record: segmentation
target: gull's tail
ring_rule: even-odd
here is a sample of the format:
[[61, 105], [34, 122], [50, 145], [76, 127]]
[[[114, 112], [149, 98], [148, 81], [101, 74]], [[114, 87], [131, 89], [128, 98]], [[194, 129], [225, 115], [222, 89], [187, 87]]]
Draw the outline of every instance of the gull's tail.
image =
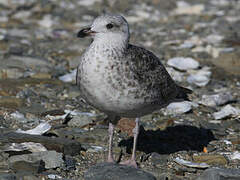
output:
[[187, 95], [192, 93], [192, 90], [179, 86], [178, 85], [179, 89], [179, 92], [176, 98], [178, 99], [190, 101], [188, 97], [189, 96]]

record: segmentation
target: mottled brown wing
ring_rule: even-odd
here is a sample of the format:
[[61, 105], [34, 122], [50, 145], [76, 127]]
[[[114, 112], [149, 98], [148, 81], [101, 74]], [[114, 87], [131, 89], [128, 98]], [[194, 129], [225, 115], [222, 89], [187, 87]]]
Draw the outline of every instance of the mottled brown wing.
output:
[[151, 94], [151, 99], [155, 100], [156, 102], [154, 103], [163, 103], [168, 101], [177, 97], [178, 91], [178, 87], [168, 73], [163, 65], [157, 57], [151, 52], [143, 48], [132, 45], [129, 45], [128, 50], [128, 54], [130, 63], [132, 63], [131, 68], [133, 72], [135, 77], [138, 81], [142, 88], [146, 89], [148, 94]]

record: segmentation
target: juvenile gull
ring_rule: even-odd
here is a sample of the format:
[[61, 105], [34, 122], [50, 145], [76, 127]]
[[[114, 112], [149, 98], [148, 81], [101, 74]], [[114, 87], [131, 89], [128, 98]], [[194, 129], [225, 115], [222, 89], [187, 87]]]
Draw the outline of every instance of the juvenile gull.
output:
[[129, 44], [129, 27], [125, 18], [119, 15], [105, 14], [96, 18], [90, 26], [84, 28], [78, 33], [78, 37], [83, 38], [90, 35], [94, 40], [81, 57], [78, 68], [76, 80], [83, 98], [90, 104], [108, 115], [109, 123], [109, 143], [108, 162], [114, 162], [112, 154], [112, 146], [114, 126], [121, 117], [136, 118], [136, 125], [133, 130], [134, 138], [132, 156], [130, 160], [121, 163], [137, 167], [135, 158], [137, 138], [139, 133], [139, 118], [156, 110], [166, 106], [170, 103], [175, 101], [188, 100], [187, 95], [191, 91], [176, 84], [170, 76], [158, 58], [151, 52], [141, 47]]

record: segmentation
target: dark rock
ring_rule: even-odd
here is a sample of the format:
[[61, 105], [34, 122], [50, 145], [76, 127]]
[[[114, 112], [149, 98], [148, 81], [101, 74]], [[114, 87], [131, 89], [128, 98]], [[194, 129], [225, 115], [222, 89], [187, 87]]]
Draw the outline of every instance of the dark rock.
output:
[[238, 169], [220, 169], [210, 168], [212, 169], [208, 169], [203, 172], [201, 176], [196, 179], [197, 180], [239, 180], [240, 178], [240, 170]]
[[132, 180], [156, 180], [156, 178], [152, 175], [139, 169], [137, 169], [133, 167], [122, 165], [111, 163], [100, 163], [96, 165], [89, 168], [89, 169], [84, 175], [85, 180], [121, 180], [125, 179]]
[[17, 179], [16, 175], [7, 173], [2, 173], [4, 174], [0, 173], [0, 180], [17, 180]]
[[26, 174], [26, 173], [35, 174], [43, 172], [44, 168], [44, 164], [43, 161], [35, 160], [30, 162], [26, 160], [19, 160], [15, 159], [14, 162], [13, 160], [9, 160], [13, 162], [11, 162], [10, 161], [10, 166], [11, 170], [15, 172], [15, 173]]
[[65, 154], [70, 155], [74, 155], [79, 154], [79, 153], [82, 148], [80, 143], [76, 141], [64, 138], [55, 138], [47, 137], [39, 135], [33, 135], [18, 133], [12, 132], [8, 132], [10, 133], [5, 133], [0, 135], [0, 142], [5, 143], [16, 143], [31, 142], [40, 143], [44, 146], [49, 150], [54, 150], [58, 152], [62, 152]]
[[65, 169], [67, 170], [71, 170], [75, 169], [76, 160], [71, 156], [67, 155], [65, 157]]
[[168, 159], [168, 155], [162, 155], [155, 152], [151, 153], [151, 161], [153, 166], [158, 166], [156, 167], [161, 166], [166, 166]]

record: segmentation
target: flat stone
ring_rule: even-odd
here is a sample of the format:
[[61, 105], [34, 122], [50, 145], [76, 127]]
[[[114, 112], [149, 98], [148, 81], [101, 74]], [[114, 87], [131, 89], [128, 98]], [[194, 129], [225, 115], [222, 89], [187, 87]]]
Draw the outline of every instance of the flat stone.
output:
[[86, 173], [84, 175], [84, 179], [87, 180], [121, 180], [125, 179], [130, 180], [156, 180], [156, 178], [151, 174], [139, 169], [129, 166], [112, 163], [99, 163], [94, 166], [90, 167]]
[[222, 155], [215, 155], [209, 154], [207, 155], [201, 155], [193, 156], [193, 160], [196, 162], [201, 163], [206, 163], [210, 165], [226, 165], [228, 162], [226, 158]]
[[36, 66], [37, 68], [42, 67], [49, 67], [49, 63], [44, 59], [39, 58], [35, 57], [21, 56], [16, 56], [12, 55], [9, 57], [9, 61], [18, 61], [16, 62], [22, 63], [27, 67], [35, 68], [34, 67]]
[[222, 119], [230, 116], [234, 116], [234, 115], [236, 116], [240, 114], [240, 109], [238, 108], [236, 108], [232, 106], [229, 104], [225, 106], [219, 111], [214, 113], [213, 114], [214, 118], [217, 119]]
[[154, 166], [158, 167], [165, 166], [167, 165], [168, 157], [168, 155], [165, 155], [159, 154], [155, 152], [154, 151], [151, 155], [151, 161], [153, 165]]
[[80, 128], [85, 126], [91, 123], [93, 123], [92, 117], [86, 114], [81, 114], [74, 116], [68, 123], [69, 126], [74, 127], [80, 127]]
[[199, 62], [191, 58], [187, 57], [188, 58], [182, 57], [175, 57], [170, 59], [169, 59], [167, 63], [168, 65], [178, 69], [181, 70], [196, 69], [199, 67]]
[[12, 97], [4, 96], [6, 97], [0, 97], [0, 106], [2, 107], [15, 109], [20, 107], [24, 105], [25, 103], [25, 101], [24, 100], [20, 98]]
[[0, 134], [0, 142], [5, 143], [16, 143], [31, 142], [40, 143], [49, 150], [54, 150], [58, 152], [62, 152], [66, 155], [75, 155], [79, 154], [79, 153], [82, 148], [80, 143], [74, 140], [72, 140], [64, 138], [57, 138], [59, 137], [54, 138], [38, 135], [34, 135], [19, 133], [11, 132], [7, 132], [9, 133]]
[[204, 95], [203, 94], [202, 99], [200, 103], [204, 104], [204, 105], [213, 107], [225, 104], [231, 101], [233, 101], [233, 97], [230, 92], [224, 92], [226, 93], [222, 93], [210, 95]]
[[212, 169], [208, 169], [203, 172], [201, 176], [200, 176], [195, 180], [239, 180], [240, 178], [240, 170], [238, 169], [220, 169], [210, 168]]
[[[63, 166], [64, 160], [63, 162], [62, 155], [63, 157], [62, 153], [58, 153], [55, 151], [44, 151], [42, 152], [35, 152], [31, 154], [18, 155], [12, 156], [9, 159], [10, 163], [13, 164], [19, 162], [34, 162], [43, 161], [45, 165], [45, 168], [48, 169], [59, 167]], [[23, 166], [19, 166], [17, 167], [22, 167], [26, 168]]]
[[13, 156], [10, 158], [9, 159], [10, 163], [10, 167], [13, 172], [23, 174], [35, 174], [43, 172], [44, 168], [44, 162], [40, 160], [36, 160], [36, 158], [26, 158], [26, 156], [22, 155], [15, 156]]

